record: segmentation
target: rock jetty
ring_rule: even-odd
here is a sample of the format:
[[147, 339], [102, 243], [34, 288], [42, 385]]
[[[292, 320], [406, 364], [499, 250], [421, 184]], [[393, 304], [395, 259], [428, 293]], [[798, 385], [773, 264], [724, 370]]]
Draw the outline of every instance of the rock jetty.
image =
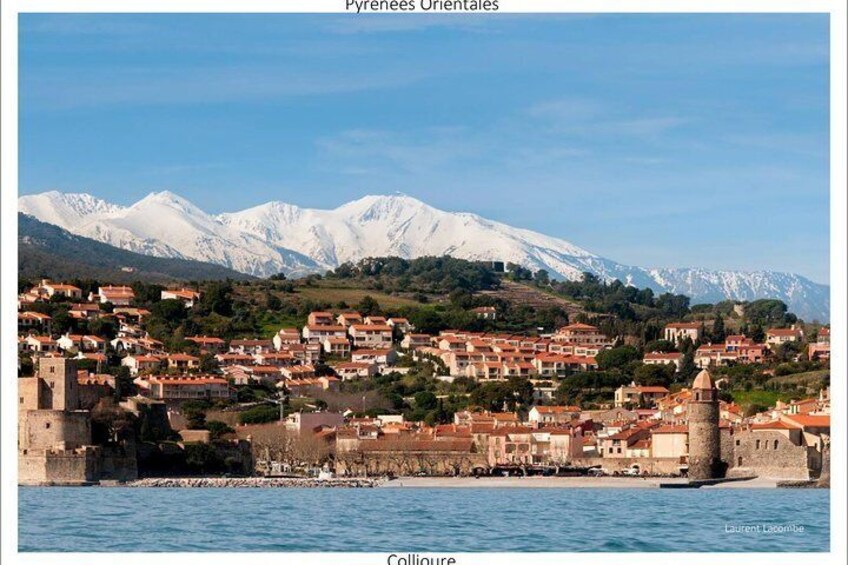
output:
[[133, 487], [195, 488], [374, 488], [382, 481], [366, 478], [337, 478], [327, 479], [305, 478], [276, 478], [254, 477], [226, 478], [205, 478], [145, 478], [128, 482], [122, 486]]

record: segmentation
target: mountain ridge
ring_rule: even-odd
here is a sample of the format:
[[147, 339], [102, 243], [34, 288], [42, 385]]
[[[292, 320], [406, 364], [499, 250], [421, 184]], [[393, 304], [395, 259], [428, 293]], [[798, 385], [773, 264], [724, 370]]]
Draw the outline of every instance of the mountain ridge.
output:
[[211, 215], [177, 194], [167, 191], [153, 192], [129, 207], [117, 206], [87, 194], [51, 192], [19, 197], [19, 210], [48, 223], [59, 225], [72, 233], [143, 254], [207, 261], [258, 277], [283, 272], [294, 277], [332, 269], [342, 263], [377, 256], [413, 257], [448, 255], [464, 259], [511, 262], [534, 270], [544, 269], [557, 278], [577, 279], [587, 270], [608, 281], [616, 279], [638, 287], [689, 295], [695, 303], [734, 299], [778, 298], [784, 300], [797, 315], [810, 319], [829, 319], [829, 288], [796, 274], [765, 271], [749, 272], [695, 268], [648, 268], [629, 266], [597, 255], [565, 240], [488, 219], [469, 212], [445, 212], [404, 194], [365, 196], [331, 209], [310, 209], [277, 200], [235, 212]]
[[229, 278], [236, 280], [250, 280], [251, 276], [214, 264], [182, 259], [154, 257], [125, 250], [94, 240], [76, 235], [56, 225], [42, 222], [31, 216], [18, 213], [19, 277], [28, 279], [49, 278], [58, 279], [81, 278], [96, 278], [113, 282], [130, 282], [134, 280], [142, 280], [150, 282], [166, 282], [192, 280], [217, 280]]

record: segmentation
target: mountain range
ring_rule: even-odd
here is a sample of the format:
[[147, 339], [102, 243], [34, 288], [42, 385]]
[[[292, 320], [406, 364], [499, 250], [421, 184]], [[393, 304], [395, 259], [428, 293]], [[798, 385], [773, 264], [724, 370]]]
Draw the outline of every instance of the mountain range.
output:
[[586, 270], [606, 280], [617, 279], [634, 286], [688, 295], [694, 303], [771, 298], [783, 300], [800, 318], [829, 320], [829, 287], [795, 274], [765, 271], [748, 272], [691, 268], [646, 268], [625, 265], [599, 256], [561, 239], [489, 220], [472, 213], [441, 211], [407, 195], [369, 195], [330, 210], [304, 208], [281, 202], [272, 202], [240, 211], [215, 215], [208, 214], [181, 196], [167, 191], [152, 193], [129, 207], [119, 206], [86, 194], [50, 192], [19, 197], [19, 211], [73, 233], [143, 255], [196, 260], [213, 263], [250, 275], [262, 277], [282, 272], [293, 277], [328, 270], [348, 261], [377, 256], [418, 257], [448, 255], [462, 259], [511, 262], [533, 270], [545, 269], [556, 278], [578, 279]]
[[247, 280], [254, 277], [216, 264], [185, 259], [156, 257], [131, 252], [91, 239], [75, 235], [57, 226], [42, 222], [30, 216], [18, 213], [18, 250], [19, 278], [32, 280], [42, 278], [61, 280], [77, 278], [93, 278], [116, 283], [127, 283], [137, 280], [158, 283], [168, 283], [177, 281], [216, 280], [226, 279]]

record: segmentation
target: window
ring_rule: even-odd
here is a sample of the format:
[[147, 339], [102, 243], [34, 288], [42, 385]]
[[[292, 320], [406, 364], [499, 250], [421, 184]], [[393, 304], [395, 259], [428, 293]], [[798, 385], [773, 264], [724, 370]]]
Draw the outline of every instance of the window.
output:
[[24, 397], [20, 397], [19, 401], [21, 405], [22, 404], [24, 403]]
[[761, 440], [757, 439], [756, 442], [756, 449], [760, 449], [761, 447]]
[[742, 443], [740, 441], [738, 438], [735, 442], [735, 445], [738, 446]]
[[743, 461], [742, 457], [739, 457], [737, 462], [738, 466], [742, 466]]
[[778, 448], [779, 443], [778, 440], [774, 440], [774, 449], [777, 450]]
[[50, 429], [51, 425], [50, 422], [46, 422], [45, 425], [45, 429]]

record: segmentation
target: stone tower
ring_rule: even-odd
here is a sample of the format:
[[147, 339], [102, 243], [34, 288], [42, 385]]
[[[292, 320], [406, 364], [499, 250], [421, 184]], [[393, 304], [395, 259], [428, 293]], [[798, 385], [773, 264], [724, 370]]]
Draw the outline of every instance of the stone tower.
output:
[[45, 398], [42, 402], [46, 406], [39, 406], [39, 408], [50, 408], [54, 410], [69, 411], [79, 410], [79, 385], [77, 379], [77, 365], [75, 359], [43, 357], [39, 359], [37, 376], [44, 381], [47, 386]]
[[723, 465], [720, 458], [719, 407], [717, 390], [707, 370], [702, 370], [695, 379], [692, 390], [693, 395], [689, 402], [687, 411], [688, 415], [689, 457], [688, 476], [690, 480], [699, 480], [719, 478], [723, 475]]

